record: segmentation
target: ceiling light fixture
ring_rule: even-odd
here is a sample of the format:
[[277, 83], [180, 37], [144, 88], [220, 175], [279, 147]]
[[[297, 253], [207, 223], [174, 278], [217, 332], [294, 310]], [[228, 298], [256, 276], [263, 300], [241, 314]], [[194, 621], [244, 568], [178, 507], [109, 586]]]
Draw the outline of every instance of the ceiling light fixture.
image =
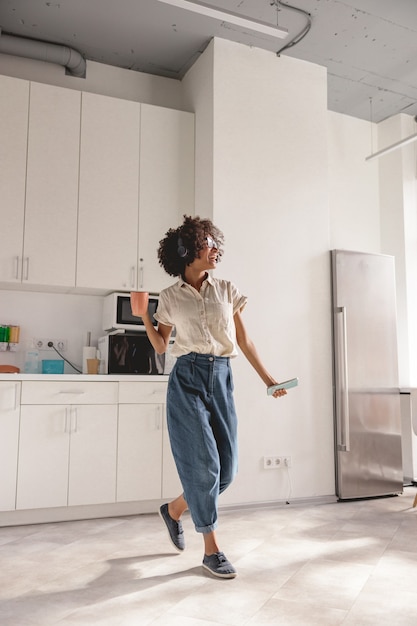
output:
[[204, 3], [187, 0], [159, 0], [159, 1], [172, 6], [199, 14], [216, 20], [225, 22], [249, 30], [276, 38], [283, 39], [288, 35], [288, 30], [263, 22], [242, 17], [238, 14], [216, 9]]
[[399, 148], [404, 146], [417, 140], [417, 133], [416, 133], [385, 148], [377, 152], [372, 154], [365, 158], [366, 161], [371, 161]]

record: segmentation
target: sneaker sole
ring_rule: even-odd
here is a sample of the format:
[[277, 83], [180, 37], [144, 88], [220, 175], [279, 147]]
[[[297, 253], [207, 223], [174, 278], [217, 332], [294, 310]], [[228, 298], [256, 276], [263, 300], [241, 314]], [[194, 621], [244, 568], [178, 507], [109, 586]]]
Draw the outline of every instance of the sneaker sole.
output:
[[204, 568], [213, 576], [217, 577], [218, 578], [231, 579], [236, 577], [237, 576], [237, 572], [231, 573], [218, 573], [213, 570], [205, 564], [203, 562], [202, 567]]
[[172, 538], [165, 520], [160, 509], [158, 509], [158, 513], [163, 522], [167, 532], [170, 542], [177, 552], [181, 553], [185, 550], [184, 549], [180, 549], [175, 543]]

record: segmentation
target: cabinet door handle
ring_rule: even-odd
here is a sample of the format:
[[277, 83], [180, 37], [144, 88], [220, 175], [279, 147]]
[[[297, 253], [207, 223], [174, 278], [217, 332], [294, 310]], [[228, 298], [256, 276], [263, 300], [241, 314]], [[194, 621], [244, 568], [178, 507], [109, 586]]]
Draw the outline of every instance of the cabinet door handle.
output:
[[[76, 434], [78, 431], [78, 418], [77, 407], [71, 407], [71, 434]], [[74, 426], [72, 426], [72, 421], [73, 423], [72, 417], [74, 417]]]
[[64, 429], [64, 433], [65, 433], [69, 434], [68, 423], [68, 415], [69, 409], [67, 406], [65, 409], [65, 418]]
[[68, 390], [66, 391], [62, 390], [58, 392], [58, 394], [71, 395], [82, 395], [86, 392], [82, 390]]
[[136, 273], [135, 266], [131, 266], [130, 273], [130, 284], [132, 289], [136, 288], [135, 287], [135, 283]]
[[18, 408], [17, 399], [17, 391], [18, 385], [16, 382], [14, 385], [14, 409], [12, 410], [16, 410]]
[[17, 256], [15, 258], [15, 277], [18, 281], [19, 278], [20, 262], [20, 258], [21, 257]]
[[140, 258], [139, 273], [139, 278], [138, 282], [139, 284], [139, 288], [143, 288], [144, 282], [144, 271], [143, 258]]
[[157, 405], [155, 412], [155, 426], [156, 430], [160, 430], [161, 428], [161, 405]]
[[29, 274], [29, 257], [24, 257], [24, 265], [25, 269], [24, 274], [24, 280], [28, 280]]

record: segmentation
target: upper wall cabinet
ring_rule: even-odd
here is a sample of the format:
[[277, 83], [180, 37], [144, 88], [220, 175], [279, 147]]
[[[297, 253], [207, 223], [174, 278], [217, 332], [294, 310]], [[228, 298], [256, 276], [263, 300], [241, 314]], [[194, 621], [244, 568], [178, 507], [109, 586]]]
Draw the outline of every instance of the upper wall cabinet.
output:
[[73, 287], [75, 283], [75, 265], [77, 218], [80, 107], [80, 93], [63, 88], [17, 80], [1, 77], [0, 97], [2, 112], [0, 121], [1, 131], [1, 161], [0, 186], [3, 196], [7, 201], [1, 204], [2, 224], [6, 223], [8, 235], [1, 250], [0, 281], [7, 283], [22, 283], [38, 287], [46, 286]]
[[183, 213], [194, 213], [194, 114], [91, 94], [83, 93], [82, 102], [78, 250], [77, 263], [77, 288], [127, 291], [140, 288], [156, 293], [173, 281], [159, 266], [157, 255], [158, 243], [168, 229], [179, 224]]
[[81, 94], [76, 91], [53, 86], [31, 83], [29, 121], [27, 178], [22, 280], [37, 285], [71, 287], [75, 285], [78, 190], [79, 143]]
[[140, 165], [139, 208], [138, 288], [157, 292], [172, 283], [174, 279], [168, 275], [159, 265], [157, 254], [158, 245], [168, 229], [181, 224], [183, 214], [194, 214], [194, 114], [143, 104], [141, 110]]
[[83, 92], [82, 101], [78, 245], [77, 266], [77, 288], [108, 290], [128, 290], [136, 286], [137, 275], [138, 215], [140, 104], [128, 101]]
[[12, 285], [92, 293], [141, 289], [158, 292], [173, 281], [160, 267], [157, 256], [158, 244], [169, 228], [178, 226], [182, 221], [182, 214], [194, 214], [194, 114], [110, 97], [0, 76], [0, 215], [3, 231], [7, 233], [0, 247], [0, 287], [8, 288]]
[[0, 216], [3, 234], [0, 249], [0, 282], [20, 282], [21, 272], [21, 261], [23, 253], [23, 234], [26, 172], [28, 120], [29, 100], [29, 82], [0, 75]]

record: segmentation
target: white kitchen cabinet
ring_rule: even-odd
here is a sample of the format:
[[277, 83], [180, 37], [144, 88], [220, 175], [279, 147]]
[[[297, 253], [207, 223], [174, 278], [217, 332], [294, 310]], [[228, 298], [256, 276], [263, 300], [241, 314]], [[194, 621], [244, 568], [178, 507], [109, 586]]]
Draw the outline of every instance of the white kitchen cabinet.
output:
[[21, 260], [23, 256], [23, 238], [26, 174], [28, 121], [29, 101], [29, 82], [0, 75], [0, 219], [2, 231], [2, 239], [0, 247], [0, 283], [19, 283], [21, 279]]
[[184, 214], [194, 215], [194, 114], [146, 104], [141, 104], [140, 161], [139, 212], [138, 288], [158, 292], [172, 283], [172, 278], [160, 267], [157, 255], [158, 244], [169, 228], [174, 228], [181, 224]]
[[20, 409], [20, 382], [6, 382], [0, 382], [0, 511], [15, 510], [16, 500], [17, 464]]
[[177, 226], [182, 220], [182, 214], [194, 212], [194, 114], [107, 97], [83, 93], [82, 98], [79, 216], [77, 278], [77, 289], [94, 289], [102, 291], [141, 289], [157, 292], [172, 282], [159, 265], [157, 254], [158, 245], [168, 228]]
[[168, 229], [181, 223], [183, 213], [194, 214], [194, 114], [60, 87], [0, 76], [0, 219], [7, 236], [0, 247], [0, 287], [9, 287], [12, 283], [39, 288], [95, 293], [142, 288], [156, 293], [173, 281], [159, 266], [157, 251], [159, 242]]
[[161, 495], [162, 465], [161, 460], [162, 444], [163, 404], [120, 404], [119, 409], [118, 462], [117, 469], [117, 501], [121, 502], [160, 499]]
[[21, 426], [19, 446], [19, 461], [18, 468], [19, 476], [17, 492], [17, 509], [28, 509], [67, 506], [70, 435], [68, 429], [68, 406], [22, 406], [21, 413]]
[[32, 82], [30, 86], [30, 97], [25, 219], [22, 273], [22, 282], [37, 285], [65, 287], [75, 287], [77, 223], [80, 122], [81, 95], [78, 91]]
[[[118, 450], [117, 501], [137, 501], [177, 495], [181, 494], [181, 488], [169, 446], [166, 448], [163, 443], [166, 436], [165, 406], [167, 382], [121, 382], [119, 384], [119, 429]], [[168, 477], [164, 475], [165, 470], [169, 472]]]
[[[1, 214], [7, 235], [1, 248], [0, 279], [1, 283], [17, 283], [40, 286], [67, 288], [75, 286], [75, 276], [80, 122], [80, 92], [48, 85], [10, 79], [12, 82], [4, 84], [0, 94], [1, 153], [7, 151], [1, 158], [0, 188], [2, 193]], [[7, 77], [0, 77], [3, 84]]]
[[117, 405], [99, 405], [89, 406], [81, 405], [74, 408], [74, 416], [75, 422], [71, 436], [68, 495], [68, 505], [79, 505], [107, 503], [116, 502], [116, 466], [117, 444]]
[[128, 290], [135, 286], [137, 281], [138, 213], [140, 108], [139, 103], [88, 93], [82, 93], [82, 111], [80, 161], [79, 220], [76, 285], [79, 289], [118, 290]]
[[53, 382], [23, 381], [22, 386], [22, 398], [16, 509], [30, 509], [56, 507], [71, 505], [114, 503], [116, 494], [117, 416], [117, 383], [99, 382]]
[[[97, 516], [125, 514], [129, 511], [154, 511], [154, 501], [173, 499], [182, 492], [169, 444], [166, 423], [166, 380], [87, 380], [82, 377], [71, 380], [51, 380], [46, 377], [42, 380], [0, 381], [0, 512], [4, 522], [29, 523], [39, 521], [72, 519], [82, 511], [91, 516], [96, 506]], [[85, 507], [78, 510], [70, 507]]]

